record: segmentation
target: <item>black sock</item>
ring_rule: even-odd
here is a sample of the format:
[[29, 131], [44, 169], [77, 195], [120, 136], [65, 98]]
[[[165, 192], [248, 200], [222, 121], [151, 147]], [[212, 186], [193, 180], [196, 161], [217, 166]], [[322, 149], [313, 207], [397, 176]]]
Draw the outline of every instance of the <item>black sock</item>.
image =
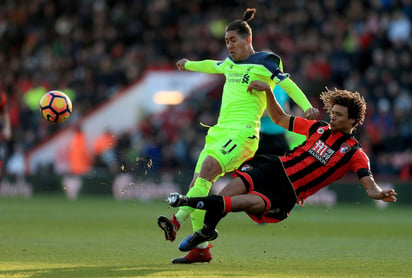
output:
[[220, 213], [212, 211], [207, 211], [205, 216], [204, 225], [202, 229], [202, 232], [206, 234], [210, 234], [213, 233], [216, 227], [222, 218], [223, 218], [228, 214], [226, 213], [220, 212]]
[[201, 197], [190, 197], [188, 206], [198, 209], [205, 210], [216, 213], [222, 213], [224, 210], [224, 198], [223, 196], [215, 195], [209, 195], [211, 196]]

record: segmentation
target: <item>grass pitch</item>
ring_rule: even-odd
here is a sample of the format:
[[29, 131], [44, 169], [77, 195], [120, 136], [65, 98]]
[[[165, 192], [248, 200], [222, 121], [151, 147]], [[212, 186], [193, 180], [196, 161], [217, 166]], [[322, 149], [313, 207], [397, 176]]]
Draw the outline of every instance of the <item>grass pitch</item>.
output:
[[173, 258], [185, 254], [178, 251], [177, 244], [185, 236], [191, 233], [189, 222], [184, 224], [175, 243], [166, 242], [156, 223], [157, 216], [161, 214], [169, 216], [176, 210], [161, 202], [141, 202], [135, 201], [119, 202], [109, 198], [82, 198], [76, 201], [70, 201], [61, 196], [36, 196], [30, 200], [18, 199], [0, 199], [0, 277], [198, 277], [412, 277], [412, 226], [411, 207], [394, 204], [383, 210], [370, 206], [339, 206], [328, 209], [324, 207], [313, 207], [295, 208], [288, 219], [277, 224], [256, 225], [243, 213], [230, 213], [218, 227], [220, 234], [212, 249], [213, 259], [209, 264], [174, 265], [169, 262]]

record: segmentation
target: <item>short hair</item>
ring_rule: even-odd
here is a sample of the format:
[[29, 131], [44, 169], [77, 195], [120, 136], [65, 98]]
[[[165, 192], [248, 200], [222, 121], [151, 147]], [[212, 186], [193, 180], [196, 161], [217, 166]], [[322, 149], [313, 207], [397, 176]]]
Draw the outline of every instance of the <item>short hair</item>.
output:
[[237, 31], [241, 37], [245, 38], [248, 37], [252, 37], [252, 30], [248, 22], [249, 21], [253, 19], [256, 12], [256, 8], [247, 8], [245, 12], [244, 11], [243, 19], [241, 20], [235, 20], [230, 23], [226, 26], [225, 32], [232, 31]]
[[367, 108], [366, 102], [363, 96], [362, 96], [357, 92], [353, 92], [346, 90], [342, 90], [338, 89], [330, 90], [327, 87], [325, 91], [321, 93], [320, 98], [323, 101], [325, 110], [330, 113], [334, 105], [340, 105], [348, 108], [348, 119], [355, 119], [353, 126], [362, 125], [364, 121], [366, 113], [366, 106]]

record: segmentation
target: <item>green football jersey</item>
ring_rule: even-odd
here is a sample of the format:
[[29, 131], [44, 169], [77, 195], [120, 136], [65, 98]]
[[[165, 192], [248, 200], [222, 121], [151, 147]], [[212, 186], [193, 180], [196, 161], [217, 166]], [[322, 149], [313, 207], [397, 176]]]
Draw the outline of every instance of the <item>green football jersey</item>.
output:
[[211, 60], [195, 61], [189, 61], [185, 64], [185, 68], [189, 70], [208, 73], [225, 74], [226, 80], [223, 89], [221, 106], [217, 124], [223, 127], [227, 127], [231, 129], [243, 129], [246, 127], [254, 130], [255, 135], [258, 136], [260, 125], [260, 119], [266, 107], [266, 97], [265, 92], [254, 91], [253, 93], [246, 92], [250, 81], [259, 80], [268, 84], [273, 91], [275, 85], [274, 74], [281, 66], [280, 58], [272, 53], [259, 52], [252, 55], [247, 59], [239, 62], [235, 62], [229, 57], [222, 61]]

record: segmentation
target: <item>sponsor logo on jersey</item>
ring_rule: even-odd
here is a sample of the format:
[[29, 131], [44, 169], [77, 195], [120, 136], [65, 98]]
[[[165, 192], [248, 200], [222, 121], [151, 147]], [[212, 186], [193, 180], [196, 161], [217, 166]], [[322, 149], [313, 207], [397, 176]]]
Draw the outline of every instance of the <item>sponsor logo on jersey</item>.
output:
[[[319, 161], [323, 164], [326, 165], [329, 160], [335, 152], [335, 151], [325, 144], [322, 140], [318, 140], [311, 148], [308, 152]], [[319, 128], [318, 131], [319, 133]]]
[[249, 84], [250, 80], [250, 76], [248, 73], [244, 74], [240, 73], [230, 73], [227, 75], [226, 82], [229, 83], [236, 83]]
[[244, 79], [244, 74], [240, 73], [229, 73], [226, 78], [226, 83], [242, 83], [243, 77]]

